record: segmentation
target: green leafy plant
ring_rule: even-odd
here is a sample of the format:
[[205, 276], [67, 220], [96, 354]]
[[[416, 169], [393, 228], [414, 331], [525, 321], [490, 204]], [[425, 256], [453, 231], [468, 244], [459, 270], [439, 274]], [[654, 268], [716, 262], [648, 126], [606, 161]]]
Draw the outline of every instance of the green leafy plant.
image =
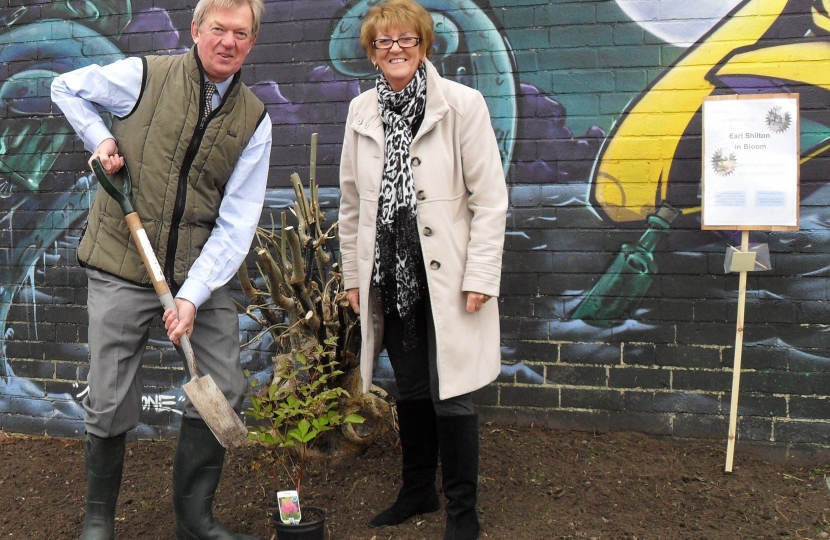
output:
[[[310, 355], [300, 351], [293, 354], [284, 354], [277, 357], [274, 376], [265, 390], [251, 397], [252, 407], [245, 413], [256, 422], [249, 437], [272, 448], [270, 460], [285, 472], [296, 490], [300, 492], [309, 450], [322, 434], [344, 424], [362, 423], [364, 418], [354, 413], [343, 416], [338, 409], [341, 398], [349, 394], [344, 388], [329, 385], [332, 379], [342, 374], [334, 358], [337, 338], [332, 337], [317, 345]], [[275, 480], [280, 481], [274, 470]], [[296, 448], [296, 452], [284, 451]]]

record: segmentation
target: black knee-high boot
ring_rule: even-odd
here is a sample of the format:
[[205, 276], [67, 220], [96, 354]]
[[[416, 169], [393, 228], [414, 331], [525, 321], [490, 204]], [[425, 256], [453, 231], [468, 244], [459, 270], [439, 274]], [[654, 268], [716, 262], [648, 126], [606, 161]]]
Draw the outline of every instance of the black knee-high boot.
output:
[[443, 416], [437, 418], [437, 422], [441, 457], [443, 492], [448, 501], [446, 505], [447, 522], [443, 540], [477, 540], [480, 529], [476, 508], [479, 460], [479, 431], [477, 414], [465, 416]]
[[122, 476], [126, 434], [110, 438], [101, 438], [87, 433], [85, 440], [85, 462], [87, 477], [86, 500], [84, 525], [81, 535], [81, 540], [115, 540], [115, 512]]
[[174, 459], [173, 476], [173, 499], [176, 522], [176, 539], [181, 540], [259, 540], [255, 537], [231, 532], [214, 518], [212, 511], [214, 496], [219, 483], [224, 462], [225, 450], [207, 426], [203, 420], [183, 418]]
[[397, 406], [403, 462], [402, 471], [403, 484], [393, 505], [374, 517], [368, 524], [372, 527], [397, 525], [416, 515], [433, 512], [440, 509], [440, 502], [435, 486], [438, 457], [438, 440], [435, 411], [432, 400], [399, 401]]

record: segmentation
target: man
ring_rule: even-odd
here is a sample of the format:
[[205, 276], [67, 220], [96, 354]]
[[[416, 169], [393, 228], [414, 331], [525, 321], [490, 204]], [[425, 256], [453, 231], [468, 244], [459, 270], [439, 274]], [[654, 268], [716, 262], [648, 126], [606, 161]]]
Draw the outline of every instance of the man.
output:
[[[109, 175], [127, 165], [133, 184], [132, 200], [172, 289], [178, 313], [168, 309], [162, 316], [170, 339], [178, 346], [180, 336], [190, 335], [201, 374], [211, 375], [235, 410], [240, 411], [246, 385], [239, 361], [238, 317], [226, 285], [247, 254], [264, 201], [271, 146], [271, 122], [263, 105], [240, 80], [239, 71], [256, 40], [263, 9], [262, 0], [199, 0], [190, 27], [195, 46], [186, 54], [125, 59], [103, 67], [91, 66], [59, 76], [52, 85], [52, 97], [95, 158], [99, 158]], [[139, 423], [142, 388], [138, 371], [152, 319], [161, 312], [160, 305], [116, 202], [99, 188], [78, 248], [78, 259], [87, 271], [90, 357], [89, 391], [85, 399], [87, 498], [82, 540], [114, 539], [115, 508], [120, 485], [126, 433]], [[246, 535], [232, 533], [213, 518], [212, 505], [226, 453], [190, 402], [186, 402], [173, 467], [173, 496], [178, 540], [253, 539]], [[115, 117], [109, 130], [94, 105], [98, 105]]]

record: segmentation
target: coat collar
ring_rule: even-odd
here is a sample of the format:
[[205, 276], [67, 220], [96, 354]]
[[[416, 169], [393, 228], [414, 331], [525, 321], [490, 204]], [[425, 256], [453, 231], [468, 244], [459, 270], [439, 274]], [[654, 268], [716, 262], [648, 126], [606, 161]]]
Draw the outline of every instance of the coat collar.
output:
[[435, 124], [443, 118], [449, 110], [449, 106], [442, 90], [441, 77], [435, 68], [428, 59], [424, 59], [427, 75], [427, 101], [424, 119], [413, 141], [413, 144], [419, 140], [422, 136], [431, 131]]
[[[442, 119], [448, 112], [449, 106], [441, 87], [441, 76], [429, 60], [425, 60], [427, 76], [427, 99], [424, 119], [414, 139], [413, 144], [432, 129], [436, 123]], [[372, 88], [353, 116], [351, 128], [358, 133], [371, 137], [382, 147], [384, 143], [384, 131], [377, 104], [377, 91]]]

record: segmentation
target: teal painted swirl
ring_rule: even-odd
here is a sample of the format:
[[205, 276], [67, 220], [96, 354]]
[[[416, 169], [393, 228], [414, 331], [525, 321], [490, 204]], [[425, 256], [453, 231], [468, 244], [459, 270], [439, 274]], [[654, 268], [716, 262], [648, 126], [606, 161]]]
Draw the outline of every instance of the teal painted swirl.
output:
[[86, 26], [71, 21], [45, 20], [14, 28], [0, 35], [0, 65], [25, 66], [23, 70], [13, 74], [0, 85], [0, 97], [10, 113], [0, 128], [0, 173], [5, 173], [11, 181], [28, 190], [37, 191], [44, 176], [48, 173], [64, 146], [75, 135], [62, 117], [54, 115], [50, 97], [51, 82], [58, 74], [95, 63], [105, 64], [125, 57], [112, 42]]

